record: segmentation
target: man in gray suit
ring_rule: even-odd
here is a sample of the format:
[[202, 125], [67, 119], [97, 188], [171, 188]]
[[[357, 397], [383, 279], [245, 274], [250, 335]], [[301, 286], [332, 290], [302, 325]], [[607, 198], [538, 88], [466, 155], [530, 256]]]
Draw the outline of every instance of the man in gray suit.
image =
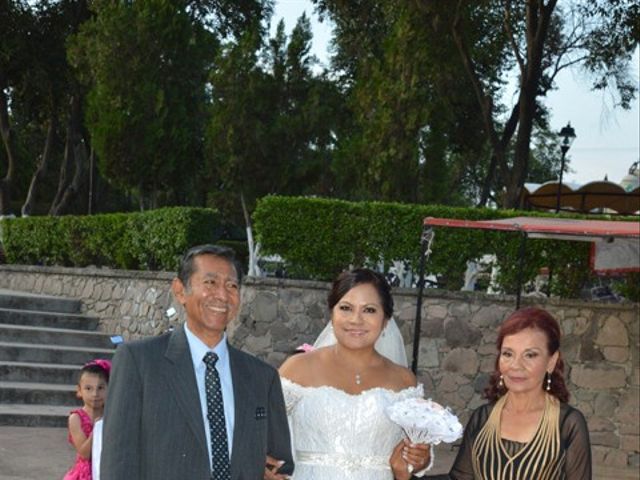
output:
[[[186, 325], [160, 336], [119, 345], [115, 355], [105, 410], [101, 464], [101, 480], [203, 480], [218, 479], [241, 480], [282, 479], [293, 471], [289, 432], [279, 376], [274, 368], [228, 344], [225, 329], [239, 312], [241, 272], [230, 249], [211, 245], [203, 245], [191, 249], [184, 255], [172, 287], [175, 298], [185, 308]], [[213, 355], [214, 363], [205, 365], [204, 359]], [[270, 466], [265, 469], [267, 456]]]

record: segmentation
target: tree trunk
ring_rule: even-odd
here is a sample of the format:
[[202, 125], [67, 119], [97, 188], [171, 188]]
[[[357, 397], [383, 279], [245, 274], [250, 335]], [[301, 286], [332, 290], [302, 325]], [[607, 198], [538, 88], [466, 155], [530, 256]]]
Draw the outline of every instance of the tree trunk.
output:
[[[88, 158], [84, 139], [81, 130], [81, 100], [80, 95], [75, 94], [71, 97], [70, 106], [71, 112], [69, 122], [66, 141], [64, 160], [61, 166], [57, 193], [51, 205], [49, 214], [55, 216], [64, 214], [68, 209], [71, 202], [77, 195], [86, 177]], [[73, 178], [69, 180], [71, 169], [74, 165], [74, 171]]]
[[520, 207], [521, 194], [528, 172], [531, 136], [536, 110], [536, 100], [539, 90], [545, 41], [547, 37], [551, 16], [558, 0], [551, 0], [545, 5], [543, 0], [533, 0], [527, 3], [526, 33], [527, 53], [526, 64], [522, 73], [520, 85], [520, 92], [518, 104], [518, 131], [516, 141], [513, 167], [506, 183], [506, 192], [503, 202], [503, 208], [516, 208]]
[[7, 87], [7, 81], [5, 73], [0, 70], [0, 132], [5, 150], [7, 159], [6, 172], [4, 178], [0, 179], [0, 215], [5, 215], [10, 214], [11, 191], [15, 173], [15, 162], [13, 144], [13, 135], [9, 124], [8, 107], [8, 103], [5, 91]]
[[53, 206], [51, 214], [54, 215], [62, 215], [67, 211], [70, 204], [77, 196], [84, 182], [86, 175], [86, 165], [88, 162], [86, 149], [83, 140], [75, 146], [73, 155], [75, 163], [74, 175], [70, 183], [64, 191], [58, 203]]
[[[506, 163], [506, 146], [509, 140], [503, 135], [499, 137], [494, 116], [493, 100], [486, 91], [478, 74], [469, 50], [462, 35], [460, 11], [464, 2], [459, 0], [457, 6], [452, 27], [452, 34], [463, 64], [472, 85], [481, 113], [484, 130], [492, 150], [491, 161], [483, 185], [479, 205], [485, 205], [488, 199], [499, 168], [503, 170]], [[503, 175], [507, 172], [502, 171]]]
[[68, 172], [71, 168], [72, 162], [71, 156], [73, 155], [73, 150], [71, 136], [71, 127], [68, 125], [65, 144], [64, 155], [59, 174], [58, 187], [55, 195], [49, 210], [49, 215], [55, 215], [55, 212], [66, 188], [68, 181]]
[[56, 114], [52, 113], [50, 118], [44, 147], [38, 167], [32, 178], [26, 199], [21, 209], [22, 217], [31, 215], [36, 201], [38, 191], [41, 184], [45, 177], [51, 155], [51, 151], [53, 140], [55, 134]]
[[535, 102], [536, 94], [527, 91], [526, 86], [521, 93], [522, 99], [520, 103], [520, 120], [518, 125], [513, 166], [508, 180], [506, 183], [506, 191], [503, 203], [504, 208], [520, 208], [521, 192], [527, 177], [529, 165], [530, 147], [530, 143], [535, 113]]
[[[545, 42], [551, 17], [558, 0], [551, 0], [545, 5], [543, 0], [532, 0], [526, 3], [526, 35], [527, 55], [526, 59], [522, 59], [517, 49], [518, 42], [512, 41], [513, 48], [520, 70], [520, 93], [518, 102], [514, 107], [501, 135], [497, 133], [493, 109], [493, 99], [483, 86], [468, 49], [462, 36], [460, 10], [465, 0], [459, 0], [452, 28], [453, 37], [472, 85], [482, 113], [483, 122], [488, 141], [492, 149], [492, 156], [488, 171], [481, 192], [480, 205], [484, 205], [489, 198], [492, 185], [498, 173], [507, 189], [501, 203], [504, 208], [514, 208], [518, 206], [521, 190], [525, 182], [528, 172], [531, 136], [542, 69], [542, 62]], [[517, 135], [513, 165], [510, 169], [506, 158], [508, 146], [517, 128]], [[510, 14], [508, 1], [505, 5], [507, 22]], [[505, 23], [506, 33], [511, 34], [510, 26]]]

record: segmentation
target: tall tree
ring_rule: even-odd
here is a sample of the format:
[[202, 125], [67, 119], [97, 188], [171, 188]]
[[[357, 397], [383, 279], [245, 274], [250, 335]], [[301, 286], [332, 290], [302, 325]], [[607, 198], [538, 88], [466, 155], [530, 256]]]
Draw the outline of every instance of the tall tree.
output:
[[374, 198], [385, 200], [417, 201], [419, 188], [419, 133], [427, 121], [426, 101], [430, 90], [425, 69], [424, 50], [412, 47], [423, 43], [425, 37], [422, 32], [412, 28], [410, 13], [404, 8], [393, 24], [382, 49], [382, 56], [378, 61], [368, 62], [368, 75], [364, 78], [360, 77], [354, 85], [352, 96], [356, 121], [362, 130], [357, 149], [353, 152], [353, 159], [359, 166], [361, 172], [359, 188], [363, 191], [374, 192]]
[[0, 215], [5, 215], [11, 213], [11, 202], [17, 167], [15, 130], [12, 128], [10, 116], [11, 93], [19, 82], [25, 77], [26, 66], [24, 62], [27, 56], [28, 47], [26, 43], [27, 33], [33, 20], [27, 5], [21, 1], [0, 3], [0, 22], [3, 26], [3, 33], [0, 37], [0, 133], [3, 144], [3, 155], [0, 155], [2, 162], [0, 172]]
[[92, 136], [101, 171], [108, 179], [121, 188], [137, 194], [141, 208], [153, 207], [164, 201], [183, 203], [194, 200], [197, 181], [201, 172], [207, 72], [211, 68], [221, 38], [236, 35], [271, 11], [271, 2], [256, 0], [246, 2], [165, 0], [152, 0], [145, 2], [112, 2], [108, 0], [97, 0], [91, 4], [96, 18], [85, 25], [74, 46], [74, 59], [79, 68], [86, 67], [90, 73], [90, 88], [87, 107], [87, 124]]
[[264, 43], [258, 29], [247, 33], [238, 41], [227, 44], [211, 77], [212, 91], [211, 119], [207, 131], [207, 154], [212, 180], [217, 187], [214, 194], [216, 205], [223, 206], [226, 211], [239, 210], [239, 198], [242, 193], [250, 209], [258, 197], [271, 193], [288, 194], [329, 194], [331, 189], [330, 164], [334, 125], [338, 117], [337, 110], [341, 99], [335, 86], [321, 73], [313, 73], [315, 59], [310, 53], [311, 30], [308, 18], [304, 15], [298, 21], [289, 38], [285, 35], [283, 22], [279, 24], [274, 37]]
[[[509, 0], [492, 0], [477, 2], [458, 0], [451, 24], [454, 39], [479, 105], [483, 120], [485, 133], [492, 152], [491, 162], [481, 196], [480, 204], [486, 203], [491, 189], [504, 185], [502, 205], [509, 208], [518, 206], [521, 196], [521, 190], [529, 174], [532, 133], [542, 108], [539, 101], [554, 85], [554, 79], [560, 71], [574, 64], [581, 64], [594, 73], [615, 77], [622, 107], [627, 107], [636, 90], [630, 83], [628, 74], [625, 69], [637, 44], [637, 25], [635, 40], [632, 28], [614, 25], [608, 18], [605, 4], [615, 5], [621, 17], [628, 20], [631, 27], [638, 22], [637, 7], [626, 1], [577, 2], [571, 11], [560, 11], [556, 0], [534, 0], [522, 3]], [[509, 110], [505, 121], [500, 119], [499, 96], [490, 88], [491, 79], [486, 76], [483, 61], [474, 54], [473, 46], [467, 33], [481, 18], [496, 13], [500, 14], [503, 20], [500, 32], [510, 49], [504, 53], [518, 73], [517, 101]], [[617, 41], [608, 42], [599, 40], [607, 29]], [[441, 10], [450, 8], [449, 2], [438, 1]], [[418, 0], [424, 8], [431, 8], [433, 4], [424, 0]], [[610, 84], [600, 81], [595, 84], [595, 88], [603, 88]], [[514, 140], [513, 155], [507, 154]], [[564, 22], [567, 17], [573, 22]]]
[[[457, 1], [454, 5], [444, 0], [416, 0], [412, 2], [357, 0], [314, 0], [321, 14], [329, 16], [336, 25], [334, 40], [336, 51], [333, 62], [347, 89], [354, 93], [351, 102], [355, 120], [352, 135], [344, 141], [346, 158], [361, 158], [352, 154], [370, 147], [369, 154], [363, 156], [366, 173], [368, 159], [375, 159], [377, 165], [369, 163], [372, 172], [390, 179], [399, 171], [412, 178], [416, 171], [404, 160], [410, 148], [422, 163], [422, 193], [417, 199], [444, 200], [436, 194], [437, 187], [447, 183], [452, 191], [463, 185], [483, 206], [491, 198], [510, 208], [517, 204], [521, 187], [529, 174], [532, 134], [535, 128], [546, 129], [545, 109], [540, 100], [553, 86], [558, 71], [577, 63], [596, 73], [604, 74], [595, 85], [602, 87], [614, 80], [624, 107], [636, 92], [624, 70], [637, 43], [638, 7], [625, 0], [574, 1], [575, 9], [560, 14], [555, 0], [524, 2], [505, 0]], [[415, 97], [407, 104], [419, 117], [419, 128], [409, 126], [414, 119], [400, 101], [409, 91], [400, 92], [408, 68], [419, 73], [419, 81], [412, 84]], [[517, 101], [512, 105], [503, 102], [506, 80], [515, 68], [519, 74]], [[409, 133], [402, 142], [403, 135], [393, 134], [393, 127]], [[479, 144], [477, 133], [483, 134], [487, 146]], [[412, 191], [406, 187], [399, 190], [413, 199]], [[399, 168], [395, 171], [389, 168], [395, 161]], [[386, 128], [379, 120], [390, 119]], [[605, 34], [607, 30], [617, 32], [610, 37]], [[384, 164], [379, 160], [385, 155], [389, 158]], [[339, 154], [338, 162], [348, 165]], [[425, 106], [416, 107], [422, 98]], [[420, 148], [410, 147], [419, 141]]]
[[343, 195], [353, 198], [370, 198], [419, 202], [459, 202], [462, 198], [453, 194], [455, 186], [461, 182], [465, 168], [458, 164], [464, 159], [473, 159], [478, 143], [476, 106], [471, 100], [468, 89], [460, 79], [462, 75], [460, 62], [451, 62], [452, 46], [442, 39], [451, 33], [438, 15], [418, 9], [412, 2], [358, 0], [354, 2], [324, 0], [316, 2], [321, 14], [329, 16], [335, 23], [335, 52], [332, 63], [348, 96], [352, 117], [352, 127], [339, 138], [335, 166]]
[[[83, 92], [67, 60], [66, 45], [67, 38], [77, 32], [81, 24], [89, 18], [89, 12], [85, 0], [65, 1], [49, 4], [45, 1], [37, 13], [38, 27], [32, 34], [32, 41], [37, 41], [35, 51], [39, 52], [47, 49], [48, 55], [44, 56], [46, 63], [43, 72], [43, 84], [48, 86], [51, 115], [48, 124], [44, 150], [32, 179], [26, 198], [21, 210], [23, 216], [32, 214], [36, 200], [36, 193], [45, 181], [45, 176], [50, 160], [54, 134], [60, 121], [66, 119], [66, 143], [60, 168], [57, 191], [51, 203], [49, 214], [56, 215], [66, 213], [71, 203], [80, 192], [80, 188], [85, 180], [87, 167], [86, 148], [87, 139], [82, 127], [82, 106]], [[73, 181], [66, 180], [71, 173], [73, 171]]]
[[[4, 136], [6, 157], [24, 173], [33, 168], [29, 173], [31, 178], [21, 210], [23, 215], [33, 214], [37, 203], [45, 203], [44, 193], [49, 193], [51, 176], [46, 173], [59, 159], [61, 153], [60, 138], [64, 135], [65, 125], [71, 127], [74, 123], [65, 121], [72, 115], [81, 116], [81, 112], [74, 113], [74, 99], [80, 96], [66, 57], [66, 40], [88, 16], [85, 0], [73, 1], [69, 0], [54, 2], [4, 2], [3, 6], [9, 3], [7, 23], [10, 27], [10, 35], [2, 39], [3, 56], [2, 67], [5, 88], [2, 92], [3, 131], [11, 133]], [[70, 146], [69, 151], [84, 140], [80, 134], [74, 135], [69, 131], [66, 135], [75, 138], [75, 144]], [[61, 191], [70, 201], [73, 197], [66, 184]], [[66, 205], [59, 205], [55, 213], [64, 213]], [[36, 142], [40, 142], [39, 153], [34, 152]], [[76, 185], [81, 184], [82, 177], [77, 175]], [[81, 121], [74, 122], [80, 129]]]

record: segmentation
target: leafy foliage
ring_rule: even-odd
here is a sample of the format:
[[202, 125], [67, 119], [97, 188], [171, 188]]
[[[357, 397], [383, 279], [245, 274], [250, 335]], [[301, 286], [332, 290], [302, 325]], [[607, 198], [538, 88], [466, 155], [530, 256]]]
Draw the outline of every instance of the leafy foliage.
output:
[[177, 207], [156, 210], [149, 212], [126, 214], [108, 214], [88, 216], [34, 217], [2, 220], [2, 243], [8, 263], [16, 263], [40, 265], [56, 265], [80, 267], [91, 265], [125, 269], [158, 270], [176, 270], [180, 255], [193, 245], [216, 242], [220, 237], [221, 232], [220, 217], [216, 211], [210, 209]]
[[632, 78], [629, 74], [628, 66], [640, 41], [640, 4], [633, 0], [593, 0], [580, 5], [577, 12], [591, 28], [590, 35], [585, 38], [585, 48], [588, 54], [583, 67], [594, 76], [594, 88], [607, 89], [619, 95], [618, 102], [623, 108], [630, 108], [630, 103], [635, 97], [638, 90], [637, 79]]
[[[626, 69], [637, 43], [638, 8], [626, 0], [575, 1], [562, 10], [555, 0], [520, 2], [497, 0], [417, 0], [409, 2], [360, 0], [349, 2], [338, 0], [314, 0], [319, 12], [335, 22], [333, 69], [342, 75], [354, 121], [348, 137], [339, 139], [335, 162], [345, 180], [352, 180], [352, 189], [341, 198], [448, 203], [497, 203], [511, 209], [519, 204], [521, 187], [533, 177], [554, 178], [558, 168], [543, 161], [533, 165], [530, 145], [549, 129], [543, 100], [559, 71], [574, 64], [582, 65], [596, 77], [595, 88], [612, 87], [621, 95], [621, 106], [628, 107], [638, 88]], [[504, 98], [507, 77], [515, 73], [518, 78], [514, 99]]]
[[274, 37], [264, 46], [257, 30], [247, 31], [238, 41], [227, 43], [217, 61], [219, 68], [211, 75], [212, 95], [209, 124], [206, 132], [208, 169], [212, 183], [217, 187], [211, 195], [215, 204], [227, 210], [237, 207], [240, 192], [244, 195], [252, 209], [256, 198], [271, 193], [299, 194], [316, 193], [329, 193], [332, 129], [338, 118], [339, 95], [335, 86], [325, 77], [311, 72], [316, 59], [309, 54], [311, 35], [309, 20], [302, 15], [288, 40], [281, 21]]
[[[263, 254], [278, 254], [284, 258], [292, 276], [301, 275], [315, 279], [330, 280], [339, 272], [352, 266], [374, 266], [383, 261], [387, 268], [393, 260], [404, 260], [414, 272], [418, 272], [421, 230], [425, 217], [437, 217], [472, 220], [500, 219], [524, 215], [531, 216], [555, 216], [550, 214], [536, 214], [514, 210], [496, 210], [480, 208], [459, 208], [433, 205], [429, 206], [378, 202], [350, 202], [332, 199], [268, 196], [260, 200], [253, 217]], [[504, 292], [514, 293], [516, 288], [519, 253], [521, 238], [518, 233], [455, 228], [437, 228], [427, 267], [428, 272], [437, 276], [439, 287], [456, 290], [461, 288], [467, 261], [477, 260], [485, 254], [493, 254], [497, 256], [499, 271], [498, 284]], [[592, 275], [589, 269], [589, 244], [585, 242], [572, 242], [553, 240], [528, 240], [523, 271], [523, 283], [533, 280], [544, 266], [553, 270], [551, 289], [553, 294], [564, 297], [576, 297]], [[566, 218], [586, 218], [577, 215]]]
[[[35, 203], [37, 186], [43, 183], [45, 194], [41, 195], [39, 201], [50, 201], [55, 191], [55, 174], [43, 179], [48, 162], [52, 168], [60, 164], [61, 157], [67, 156], [74, 147], [67, 144], [68, 150], [64, 151], [65, 135], [68, 144], [71, 136], [69, 119], [72, 98], [80, 94], [73, 80], [73, 74], [66, 56], [66, 40], [88, 16], [84, 2], [30, 2], [20, 0], [2, 3], [0, 7], [0, 23], [3, 27], [3, 33], [0, 37], [0, 129], [2, 136], [3, 147], [0, 151], [0, 175], [5, 173], [5, 178], [0, 181], [0, 215], [21, 210], [15, 207], [26, 195]], [[30, 212], [32, 204], [25, 209]]]
[[122, 188], [135, 191], [155, 205], [152, 195], [159, 191], [172, 191], [174, 198], [189, 191], [191, 177], [198, 169], [198, 159], [202, 158], [202, 118], [204, 104], [206, 71], [216, 47], [215, 37], [193, 18], [180, 0], [152, 0], [147, 2], [122, 2], [98, 1], [93, 3], [95, 18], [84, 25], [72, 51], [75, 64], [88, 68], [92, 85], [88, 100], [87, 119], [103, 174]]
[[[545, 181], [557, 177], [559, 154], [551, 136], [544, 99], [560, 69], [576, 63], [593, 75], [596, 87], [615, 87], [625, 108], [638, 90], [626, 69], [638, 42], [639, 8], [633, 0], [580, 0], [575, 2], [490, 0], [314, 0], [318, 12], [335, 24], [331, 65], [322, 71], [310, 51], [311, 33], [309, 18], [302, 16], [289, 36], [281, 23], [272, 37], [267, 35], [273, 0], [153, 0], [134, 2], [103, 0], [34, 1], [16, 0], [0, 4], [0, 131], [4, 145], [0, 157], [0, 213], [24, 198], [22, 214], [84, 212], [84, 205], [97, 205], [99, 211], [131, 210], [137, 201], [141, 210], [166, 205], [214, 205], [237, 226], [241, 225], [240, 196], [251, 211], [263, 195], [316, 195], [352, 200], [370, 200], [457, 205], [516, 204], [523, 181]], [[56, 179], [44, 170], [49, 157], [49, 172], [60, 165], [59, 186], [78, 193], [91, 159], [98, 162], [89, 202], [70, 200], [60, 187], [50, 210], [41, 201], [55, 191]], [[520, 77], [512, 105], [503, 97], [507, 77], [515, 72]], [[77, 166], [73, 182], [68, 180], [73, 165]]]
[[615, 281], [613, 286], [615, 291], [625, 297], [637, 303], [640, 302], [640, 273], [633, 273], [625, 276], [623, 279]]

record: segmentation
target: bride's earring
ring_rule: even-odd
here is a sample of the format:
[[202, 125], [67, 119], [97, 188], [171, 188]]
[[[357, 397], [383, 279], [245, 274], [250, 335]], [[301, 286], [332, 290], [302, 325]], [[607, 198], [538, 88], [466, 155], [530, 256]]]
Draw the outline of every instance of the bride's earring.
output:
[[499, 389], [503, 389], [504, 387], [503, 375], [500, 375], [499, 379], [498, 386]]

